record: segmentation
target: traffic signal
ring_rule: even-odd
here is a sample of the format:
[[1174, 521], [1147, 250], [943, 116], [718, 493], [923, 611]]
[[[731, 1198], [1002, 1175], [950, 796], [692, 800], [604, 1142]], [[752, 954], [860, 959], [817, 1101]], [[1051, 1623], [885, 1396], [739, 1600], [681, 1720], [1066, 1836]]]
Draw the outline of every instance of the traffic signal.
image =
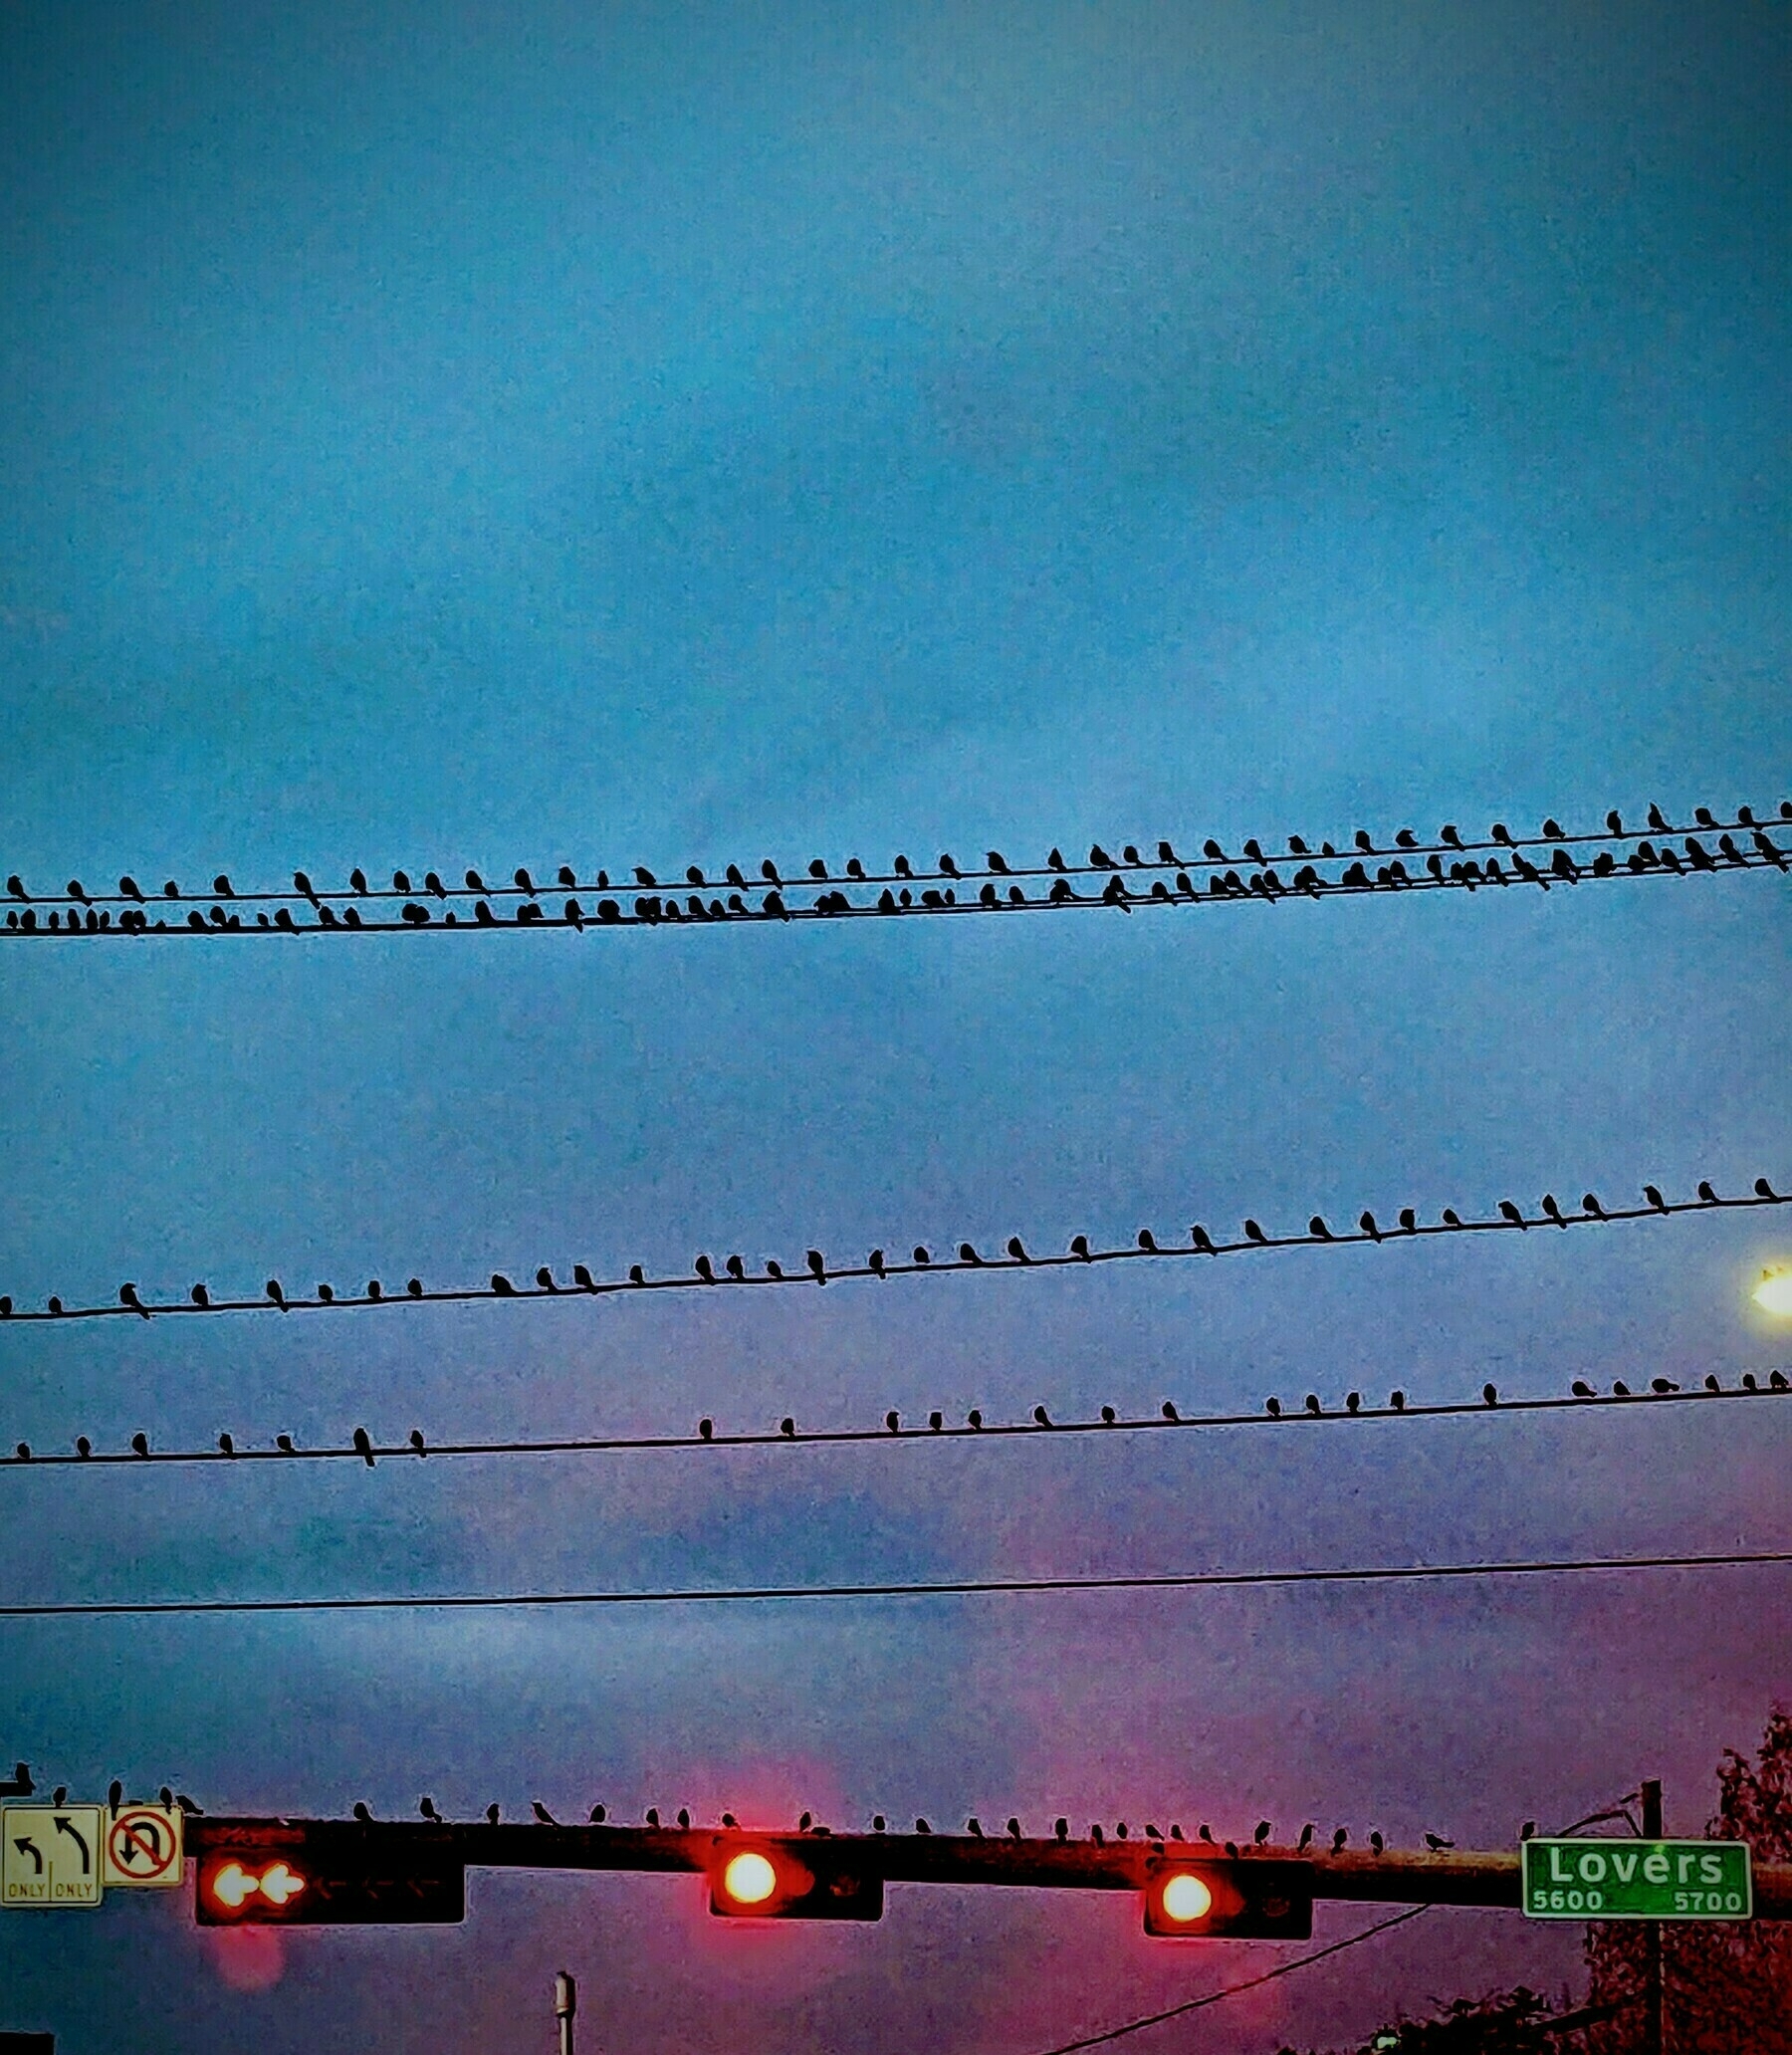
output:
[[1204, 1861], [1155, 1855], [1148, 1863], [1144, 1891], [1144, 1927], [1147, 1934], [1160, 1937], [1309, 1939], [1312, 1931], [1312, 1874], [1309, 1866], [1300, 1862], [1252, 1859]]
[[862, 1867], [862, 1859], [835, 1855], [822, 1836], [796, 1841], [716, 1836], [707, 1870], [712, 1915], [728, 1918], [876, 1921], [883, 1916], [883, 1879]]
[[211, 1851], [198, 1866], [195, 1914], [199, 1925], [457, 1924], [465, 1918], [464, 1866], [429, 1855], [419, 1863], [379, 1853], [377, 1842], [359, 1850], [339, 1842], [315, 1846], [303, 1838], [289, 1845], [253, 1844]]

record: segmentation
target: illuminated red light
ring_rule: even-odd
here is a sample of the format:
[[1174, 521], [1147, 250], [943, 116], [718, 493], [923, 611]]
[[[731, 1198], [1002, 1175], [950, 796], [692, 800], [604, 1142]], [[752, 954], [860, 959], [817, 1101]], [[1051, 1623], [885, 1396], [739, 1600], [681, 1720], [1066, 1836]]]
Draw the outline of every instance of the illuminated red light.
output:
[[779, 1887], [779, 1874], [776, 1866], [766, 1855], [756, 1850], [748, 1850], [735, 1855], [726, 1863], [721, 1882], [721, 1895], [737, 1906], [748, 1908], [763, 1907], [771, 1901]]
[[228, 1912], [239, 1914], [258, 1900], [277, 1910], [283, 1910], [307, 1889], [307, 1880], [282, 1859], [258, 1868], [247, 1867], [240, 1859], [231, 1859], [222, 1864], [209, 1878], [207, 1887], [211, 1898]]

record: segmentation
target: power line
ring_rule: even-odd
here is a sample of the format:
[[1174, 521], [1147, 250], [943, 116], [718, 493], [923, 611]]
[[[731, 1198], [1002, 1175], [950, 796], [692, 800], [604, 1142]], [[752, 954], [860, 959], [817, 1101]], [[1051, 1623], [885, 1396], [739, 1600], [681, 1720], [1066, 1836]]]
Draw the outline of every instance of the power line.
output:
[[72, 1452], [45, 1453], [20, 1443], [12, 1456], [0, 1458], [0, 1468], [216, 1464], [238, 1462], [349, 1462], [371, 1467], [382, 1460], [537, 1457], [621, 1453], [882, 1445], [894, 1443], [1004, 1442], [1047, 1436], [1077, 1436], [1399, 1421], [1592, 1411], [1778, 1398], [1792, 1393], [1792, 1377], [1775, 1369], [1764, 1388], [1751, 1371], [1740, 1389], [1725, 1390], [1713, 1372], [1699, 1389], [1683, 1390], [1667, 1378], [1640, 1379], [1636, 1391], [1622, 1383], [1608, 1396], [1585, 1389], [1573, 1396], [1512, 1399], [1487, 1386], [1479, 1400], [1414, 1405], [1399, 1391], [1384, 1405], [1366, 1405], [1355, 1391], [1328, 1410], [1315, 1394], [1289, 1409], [1277, 1397], [1260, 1413], [1189, 1414], [1167, 1400], [1158, 1416], [1123, 1418], [1107, 1407], [1097, 1419], [1056, 1418], [1040, 1405], [1026, 1422], [991, 1422], [978, 1409], [959, 1424], [934, 1411], [923, 1424], [906, 1424], [893, 1412], [882, 1427], [802, 1430], [790, 1415], [777, 1431], [718, 1432], [707, 1417], [693, 1434], [433, 1442], [416, 1429], [404, 1444], [377, 1444], [360, 1428], [347, 1446], [299, 1447], [290, 1435], [264, 1448], [242, 1444], [226, 1435], [214, 1449], [155, 1450], [140, 1436], [141, 1446], [124, 1451], [97, 1450], [82, 1436]]
[[427, 1289], [419, 1276], [408, 1279], [400, 1294], [371, 1279], [363, 1292], [340, 1293], [322, 1283], [310, 1297], [288, 1293], [279, 1279], [269, 1278], [260, 1297], [219, 1299], [204, 1282], [193, 1286], [187, 1300], [145, 1300], [133, 1282], [120, 1285], [116, 1304], [71, 1306], [52, 1294], [43, 1309], [17, 1307], [11, 1294], [0, 1295], [0, 1321], [61, 1321], [120, 1317], [152, 1318], [250, 1312], [342, 1310], [415, 1304], [611, 1296], [619, 1293], [768, 1287], [951, 1273], [1037, 1270], [1127, 1261], [1237, 1256], [1277, 1249], [1379, 1245], [1427, 1238], [1598, 1226], [1683, 1214], [1792, 1205], [1792, 1197], [1758, 1176], [1750, 1196], [1721, 1198], [1707, 1179], [1699, 1184], [1695, 1201], [1670, 1201], [1655, 1186], [1646, 1186], [1644, 1206], [1608, 1209], [1590, 1191], [1570, 1210], [1545, 1193], [1534, 1216], [1509, 1199], [1499, 1201], [1497, 1218], [1465, 1220], [1449, 1207], [1438, 1224], [1421, 1223], [1412, 1207], [1400, 1210], [1396, 1223], [1384, 1226], [1365, 1210], [1355, 1230], [1334, 1231], [1316, 1214], [1304, 1234], [1270, 1235], [1253, 1219], [1245, 1219], [1241, 1240], [1217, 1243], [1202, 1224], [1192, 1226], [1186, 1246], [1161, 1243], [1151, 1229], [1139, 1229], [1132, 1247], [1096, 1250], [1081, 1233], [1072, 1238], [1066, 1255], [1030, 1254], [1017, 1236], [1008, 1238], [1003, 1254], [983, 1255], [968, 1241], [939, 1261], [920, 1244], [906, 1261], [874, 1249], [862, 1263], [833, 1266], [819, 1250], [807, 1250], [803, 1267], [786, 1270], [778, 1259], [767, 1259], [763, 1273], [748, 1270], [742, 1256], [730, 1255], [718, 1269], [708, 1254], [698, 1255], [691, 1274], [652, 1278], [636, 1263], [625, 1278], [598, 1279], [584, 1263], [573, 1263], [571, 1284], [558, 1282], [549, 1266], [538, 1267], [533, 1286], [495, 1271], [486, 1286]]
[[1122, 2025], [1067, 2042], [1045, 2051], [1045, 2055], [1080, 2055], [1080, 2051], [1105, 2045], [1137, 2032], [1214, 2005], [1256, 1988], [1334, 1955], [1435, 1910], [1431, 1905], [1419, 1905], [1383, 1920], [1343, 1940], [1277, 1965], [1250, 1978], [1224, 1987], [1203, 1996], [1127, 2022]]
[[[1707, 806], [1694, 807], [1692, 821], [1677, 826], [1652, 804], [1646, 828], [1626, 828], [1618, 811], [1608, 811], [1603, 829], [1569, 833], [1549, 817], [1535, 834], [1514, 834], [1502, 823], [1494, 823], [1485, 837], [1465, 839], [1453, 823], [1428, 842], [1406, 827], [1379, 844], [1365, 829], [1334, 842], [1289, 835], [1284, 858], [1269, 852], [1261, 838], [1244, 837], [1233, 857], [1214, 838], [1204, 840], [1201, 854], [1179, 853], [1172, 841], [1159, 839], [1151, 856], [1132, 843], [1121, 844], [1118, 858], [1093, 843], [1086, 861], [1068, 860], [1054, 847], [1042, 864], [1010, 864], [995, 849], [983, 861], [960, 865], [948, 854], [918, 868], [900, 854], [886, 870], [869, 870], [854, 856], [836, 869], [817, 856], [795, 866], [766, 858], [750, 869], [732, 863], [713, 875], [690, 863], [676, 881], [637, 864], [617, 873], [617, 890], [736, 889], [744, 894], [827, 884], [868, 886], [1085, 877], [1165, 871], [1218, 872], [1235, 864], [1264, 868], [1277, 861], [1349, 862], [1359, 856], [1439, 857], [1442, 862], [1483, 853], [1642, 843], [1647, 837], [1741, 832], [1760, 837], [1775, 819], [1774, 807], [1738, 806], [1732, 819], [1719, 819]], [[551, 881], [519, 867], [509, 882], [489, 883], [478, 870], [468, 869], [461, 884], [448, 883], [437, 871], [394, 871], [390, 888], [371, 883], [362, 869], [352, 871], [346, 889], [317, 888], [307, 872], [295, 872], [292, 887], [237, 892], [226, 872], [215, 876], [210, 892], [186, 893], [185, 899], [309, 907], [429, 898], [441, 906], [453, 901], [536, 901], [543, 892], [581, 889], [575, 866], [561, 864]], [[32, 893], [16, 872], [7, 879], [7, 893], [18, 904], [137, 907], [185, 902], [173, 880], [148, 893], [131, 876], [120, 877], [116, 892], [91, 893], [76, 879], [61, 892]], [[613, 888], [609, 871], [598, 869], [584, 889], [605, 893]], [[1777, 820], [1792, 821], [1792, 799], [1778, 802]]]
[[[1686, 837], [1684, 858], [1669, 843], [1642, 842], [1622, 861], [1608, 848], [1583, 866], [1557, 841], [1547, 868], [1531, 862], [1518, 843], [1504, 844], [1512, 870], [1502, 870], [1497, 857], [1445, 859], [1434, 849], [1416, 874], [1395, 854], [1371, 876], [1364, 859], [1340, 855], [1303, 864], [1286, 879], [1268, 862], [1246, 875], [1215, 864], [1205, 892], [1187, 865], [1151, 878], [1113, 866], [1100, 893], [1077, 893], [1070, 877], [1090, 875], [1087, 867], [1059, 871], [1049, 889], [1030, 897], [1018, 879], [1046, 872], [953, 873], [961, 884], [982, 881], [975, 898], [959, 899], [955, 884], [884, 885], [874, 901], [853, 898], [842, 882], [825, 885], [805, 904], [785, 894], [815, 888], [812, 880], [742, 885], [723, 898], [655, 890], [635, 892], [631, 909], [599, 884], [594, 902], [568, 896], [557, 912], [533, 891], [443, 893], [441, 900], [371, 891], [361, 895], [217, 894], [170, 917], [170, 900], [125, 905], [113, 924], [113, 900], [83, 896], [11, 907], [0, 938], [31, 940], [78, 937], [455, 933], [806, 920], [1063, 911], [1329, 898], [1379, 893], [1555, 885], [1792, 867], [1792, 854], [1756, 828], [1746, 849], [1723, 831], [1715, 857], [1694, 837]], [[227, 912], [226, 906], [270, 904], [275, 914]], [[471, 899], [470, 920], [446, 901]], [[502, 918], [493, 903], [514, 902], [514, 914]], [[51, 909], [40, 922], [37, 904]]]
[[1792, 1550], [1603, 1558], [1572, 1558], [1437, 1565], [1360, 1566], [1272, 1571], [1168, 1573], [1151, 1575], [977, 1579], [616, 1591], [491, 1593], [312, 1598], [51, 1602], [0, 1604], [0, 1618], [132, 1617], [614, 1607], [1101, 1592], [1133, 1592], [1426, 1581], [1679, 1569], [1688, 1570], [1792, 1564]]

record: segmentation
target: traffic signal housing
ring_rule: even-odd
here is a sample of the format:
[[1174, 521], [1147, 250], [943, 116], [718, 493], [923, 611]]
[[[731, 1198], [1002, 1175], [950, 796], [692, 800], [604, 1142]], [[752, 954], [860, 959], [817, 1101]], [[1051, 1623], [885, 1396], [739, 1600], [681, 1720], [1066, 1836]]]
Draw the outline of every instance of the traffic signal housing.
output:
[[731, 1834], [716, 1837], [707, 1868], [712, 1916], [734, 1919], [761, 1919], [877, 1921], [883, 1915], [883, 1879], [847, 1854], [834, 1854], [824, 1837], [767, 1838]]
[[1205, 1860], [1155, 1855], [1148, 1862], [1143, 1892], [1145, 1933], [1162, 1938], [1242, 1938], [1305, 1940], [1312, 1934], [1312, 1873], [1309, 1865], [1296, 1861], [1251, 1858]]
[[464, 1866], [427, 1853], [413, 1861], [376, 1838], [361, 1842], [313, 1830], [279, 1842], [246, 1843], [211, 1850], [197, 1866], [195, 1918], [200, 1925], [459, 1924], [465, 1917]]

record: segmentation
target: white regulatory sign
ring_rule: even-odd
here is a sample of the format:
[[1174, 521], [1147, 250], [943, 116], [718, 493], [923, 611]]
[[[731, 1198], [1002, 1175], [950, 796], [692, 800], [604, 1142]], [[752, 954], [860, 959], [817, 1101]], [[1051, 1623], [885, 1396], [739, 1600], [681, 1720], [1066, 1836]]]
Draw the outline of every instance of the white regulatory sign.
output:
[[102, 1881], [108, 1887], [172, 1888], [182, 1883], [183, 1815], [180, 1809], [145, 1804], [126, 1806], [108, 1816]]
[[92, 1907], [102, 1903], [105, 1817], [104, 1809], [93, 1804], [56, 1807], [7, 1807], [0, 1810], [0, 1904], [12, 1909]]

